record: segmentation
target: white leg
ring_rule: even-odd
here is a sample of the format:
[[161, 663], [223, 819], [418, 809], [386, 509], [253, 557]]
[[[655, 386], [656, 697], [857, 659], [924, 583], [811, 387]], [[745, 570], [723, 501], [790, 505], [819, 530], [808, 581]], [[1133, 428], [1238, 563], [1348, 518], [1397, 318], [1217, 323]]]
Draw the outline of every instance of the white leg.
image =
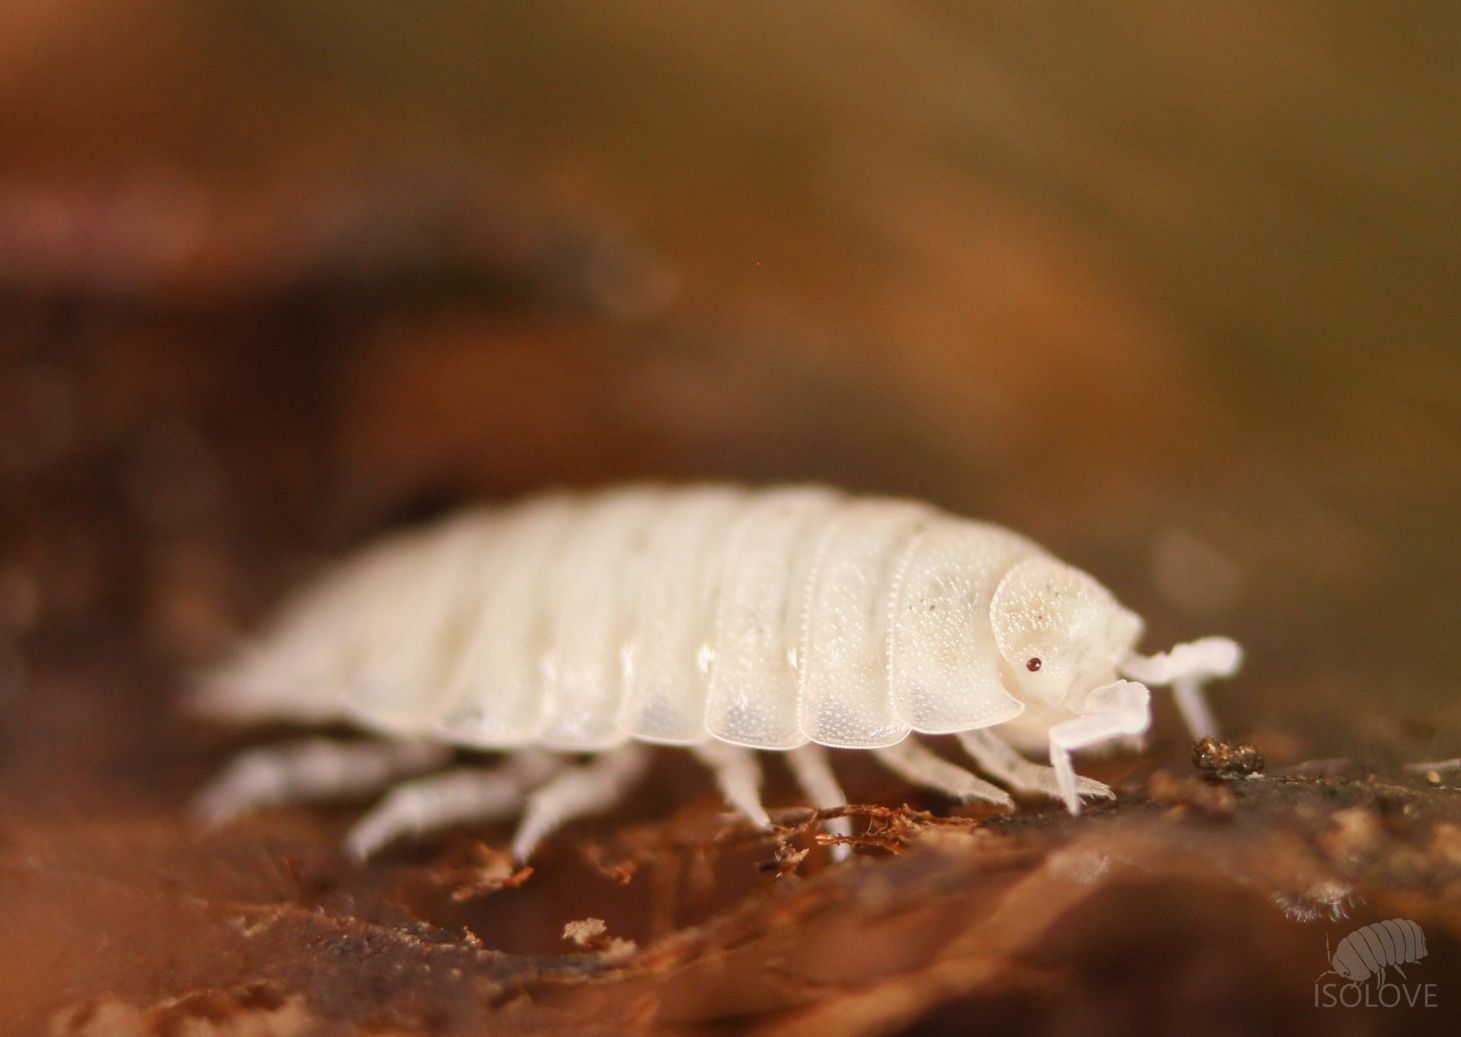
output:
[[[963, 748], [983, 771], [1015, 792], [1059, 799], [1061, 795], [1054, 769], [1035, 763], [1025, 758], [999, 736], [988, 730], [960, 732], [957, 736]], [[1109, 786], [1089, 778], [1077, 776], [1076, 785], [1078, 795], [1096, 798], [1114, 798], [1115, 794]]]
[[206, 824], [218, 825], [255, 808], [289, 803], [347, 798], [373, 792], [404, 776], [420, 773], [441, 765], [451, 756], [448, 748], [434, 743], [400, 741], [341, 742], [317, 738], [249, 750], [237, 756], [197, 798], [194, 809]]
[[632, 742], [603, 753], [590, 763], [564, 771], [532, 793], [513, 839], [512, 852], [516, 860], [524, 863], [544, 837], [565, 822], [583, 816], [611, 809], [643, 775], [648, 766], [650, 755], [645, 746]]
[[[809, 743], [786, 752], [786, 758], [796, 781], [818, 810], [831, 809], [847, 805], [846, 797], [831, 768], [824, 748], [816, 743]], [[825, 827], [830, 834], [845, 837], [851, 837], [851, 819], [844, 816], [828, 821]], [[830, 848], [833, 861], [845, 860], [851, 855], [852, 847], [845, 843], [837, 843]]]
[[1216, 738], [1219, 730], [1202, 691], [1202, 681], [1191, 677], [1182, 677], [1174, 680], [1172, 687], [1175, 702], [1191, 737], [1195, 739]]
[[395, 788], [352, 827], [345, 840], [349, 853], [358, 860], [366, 859], [391, 842], [404, 835], [417, 836], [459, 823], [496, 821], [520, 811], [528, 791], [560, 770], [561, 763], [546, 753], [529, 750], [513, 754], [502, 766], [493, 769], [461, 768], [437, 774]]
[[977, 799], [1012, 808], [1015, 803], [1004, 790], [941, 758], [913, 738], [909, 737], [894, 745], [873, 750], [883, 764], [895, 773], [913, 783], [965, 801]]
[[693, 746], [692, 751], [713, 772], [723, 796], [739, 812], [759, 828], [768, 829], [773, 827], [760, 798], [761, 771], [754, 753], [746, 748], [717, 741], [712, 741], [702, 745]]
[[1228, 677], [1236, 673], [1242, 661], [1242, 650], [1236, 642], [1224, 637], [1209, 637], [1175, 646], [1168, 652], [1150, 656], [1133, 655], [1127, 658], [1119, 669], [1123, 675], [1150, 685], [1168, 685], [1172, 687], [1175, 701], [1192, 738], [1217, 737], [1217, 727], [1202, 693], [1202, 685], [1210, 679]]
[[1056, 725], [1049, 731], [1051, 763], [1055, 773], [1060, 796], [1072, 814], [1080, 813], [1081, 805], [1077, 789], [1077, 782], [1070, 755], [1072, 751], [1094, 745], [1113, 739], [1143, 733], [1150, 725], [1149, 691], [1143, 685], [1132, 681], [1119, 681], [1094, 690], [1087, 699], [1087, 707], [1096, 711]]

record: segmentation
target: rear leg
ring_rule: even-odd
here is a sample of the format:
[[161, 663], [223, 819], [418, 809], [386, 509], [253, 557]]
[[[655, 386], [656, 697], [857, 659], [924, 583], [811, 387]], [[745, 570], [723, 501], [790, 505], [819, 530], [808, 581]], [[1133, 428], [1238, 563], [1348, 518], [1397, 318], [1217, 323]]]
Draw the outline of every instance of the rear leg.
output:
[[[957, 736], [962, 746], [982, 771], [1015, 792], [1057, 799], [1062, 798], [1055, 770], [1026, 759], [1000, 737], [987, 730], [960, 732]], [[1115, 799], [1115, 793], [1109, 786], [1089, 778], [1076, 776], [1076, 788], [1079, 795], [1092, 798]]]
[[461, 823], [497, 821], [519, 812], [530, 789], [555, 775], [563, 766], [557, 758], [539, 751], [527, 750], [512, 754], [503, 765], [490, 769], [461, 767], [398, 786], [350, 829], [345, 842], [350, 855], [362, 861], [401, 836], [417, 836]]
[[1007, 792], [938, 756], [922, 744], [910, 737], [894, 745], [872, 750], [882, 763], [896, 774], [913, 783], [945, 794], [963, 801], [977, 799], [1012, 809], [1015, 804]]
[[643, 776], [648, 766], [650, 755], [645, 745], [631, 742], [602, 753], [590, 763], [565, 770], [535, 790], [528, 798], [526, 809], [513, 838], [512, 853], [517, 862], [525, 862], [543, 838], [559, 826], [573, 819], [610, 810]]
[[[846, 805], [847, 800], [828, 762], [825, 748], [815, 743], [809, 743], [786, 752], [786, 758], [797, 782], [818, 810], [832, 809]], [[826, 821], [825, 827], [830, 834], [850, 839], [852, 830], [850, 818], [843, 816]], [[847, 843], [835, 843], [830, 848], [832, 861], [846, 860], [851, 854], [853, 848]]]
[[400, 778], [428, 771], [445, 763], [452, 755], [447, 747], [433, 743], [410, 741], [387, 741], [339, 742], [320, 737], [252, 749], [236, 756], [196, 799], [193, 809], [206, 824], [219, 825], [256, 808], [294, 803], [350, 798], [374, 793]]

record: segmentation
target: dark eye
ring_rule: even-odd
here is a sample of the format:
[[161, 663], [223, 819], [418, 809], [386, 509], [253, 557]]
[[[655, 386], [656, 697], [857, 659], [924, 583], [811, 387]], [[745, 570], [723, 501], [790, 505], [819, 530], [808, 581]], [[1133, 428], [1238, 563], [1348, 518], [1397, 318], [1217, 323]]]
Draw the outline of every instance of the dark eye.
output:
[[1031, 657], [1026, 664], [1027, 669], [1031, 672], [1036, 672], [1040, 670], [1042, 665], [1042, 660], [1037, 657]]

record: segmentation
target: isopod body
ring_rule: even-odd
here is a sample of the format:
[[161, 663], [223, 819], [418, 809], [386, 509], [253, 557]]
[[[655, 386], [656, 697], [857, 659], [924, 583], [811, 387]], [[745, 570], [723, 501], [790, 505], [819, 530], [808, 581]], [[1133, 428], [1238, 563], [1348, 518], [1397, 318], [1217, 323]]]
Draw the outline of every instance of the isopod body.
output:
[[[458, 515], [426, 528], [395, 535], [336, 566], [287, 603], [271, 628], [207, 680], [197, 700], [211, 711], [239, 719], [353, 723], [402, 748], [327, 746], [254, 753], [223, 775], [202, 801], [215, 819], [267, 802], [359, 791], [422, 767], [432, 745], [508, 752], [508, 764], [492, 771], [454, 772], [402, 786], [365, 822], [352, 845], [363, 854], [395, 835], [461, 819], [503, 815], [527, 806], [515, 846], [522, 856], [557, 822], [604, 806], [643, 772], [643, 742], [689, 747], [712, 767], [732, 804], [763, 825], [754, 750], [786, 751], [795, 773], [820, 807], [841, 795], [818, 747], [872, 750], [899, 774], [949, 793], [1006, 803], [1006, 793], [932, 753], [908, 736], [954, 734], [983, 770], [1017, 791], [1056, 794], [1075, 812], [1083, 795], [1110, 794], [1100, 785], [1076, 780], [1068, 755], [1075, 749], [1141, 733], [1151, 724], [1146, 683], [1172, 684], [1194, 733], [1211, 734], [1197, 684], [1237, 669], [1238, 647], [1224, 638], [1203, 639], [1154, 657], [1135, 653], [1143, 623], [1093, 578], [1060, 562], [1023, 536], [912, 501], [855, 497], [812, 485], [756, 490], [712, 485], [671, 489], [635, 485], [579, 497], [557, 494]], [[1048, 739], [1053, 770], [1024, 759], [991, 730], [998, 726], [1025, 742]], [[586, 766], [567, 766], [564, 754], [594, 754]]]
[[1423, 929], [1410, 919], [1395, 918], [1373, 923], [1355, 930], [1342, 940], [1331, 956], [1331, 971], [1354, 983], [1364, 982], [1372, 975], [1378, 975], [1383, 983], [1384, 970], [1394, 967], [1404, 975], [1402, 966], [1416, 962], [1428, 955]]

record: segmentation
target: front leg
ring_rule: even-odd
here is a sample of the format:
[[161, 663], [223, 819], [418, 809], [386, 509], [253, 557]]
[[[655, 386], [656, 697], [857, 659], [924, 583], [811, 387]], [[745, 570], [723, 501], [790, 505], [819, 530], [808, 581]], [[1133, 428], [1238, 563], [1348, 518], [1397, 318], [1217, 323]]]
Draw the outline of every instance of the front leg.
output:
[[1123, 680], [1098, 688], [1091, 693], [1086, 702], [1089, 713], [1053, 726], [1049, 731], [1050, 757], [1060, 795], [1071, 814], [1079, 814], [1081, 810], [1077, 779], [1071, 759], [1071, 752], [1121, 737], [1140, 735], [1150, 727], [1150, 693], [1143, 684]]
[[[957, 738], [967, 753], [986, 774], [1018, 793], [1057, 799], [1061, 796], [1054, 769], [1026, 759], [1017, 750], [989, 729], [959, 732]], [[1077, 776], [1077, 791], [1082, 797], [1114, 799], [1116, 794], [1109, 786], [1089, 778]]]
[[909, 737], [894, 745], [872, 749], [873, 754], [891, 771], [908, 781], [944, 794], [961, 801], [980, 800], [1008, 809], [1014, 809], [1014, 803], [1008, 793], [962, 768], [943, 759], [913, 738]]

